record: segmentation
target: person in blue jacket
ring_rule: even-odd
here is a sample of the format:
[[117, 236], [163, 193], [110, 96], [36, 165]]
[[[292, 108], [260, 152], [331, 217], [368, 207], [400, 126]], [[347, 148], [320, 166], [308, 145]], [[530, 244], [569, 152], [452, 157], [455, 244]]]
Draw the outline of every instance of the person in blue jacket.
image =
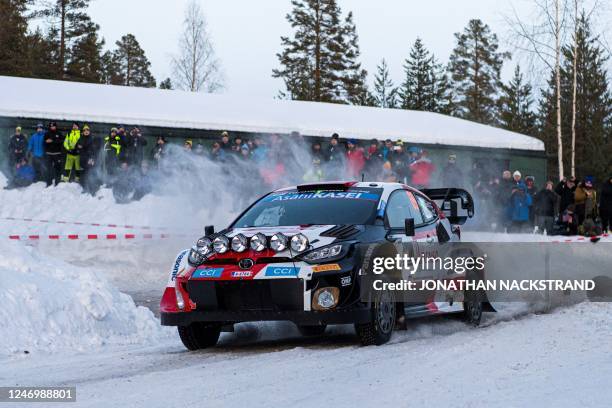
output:
[[529, 210], [532, 204], [532, 199], [531, 195], [527, 194], [527, 189], [524, 183], [518, 183], [517, 185], [513, 186], [510, 201], [510, 209], [512, 224], [509, 232], [514, 232], [518, 233], [523, 232], [527, 232], [529, 225]]
[[36, 132], [30, 138], [28, 144], [28, 153], [31, 155], [32, 161], [31, 163], [35, 173], [35, 181], [47, 181], [45, 147], [45, 132], [43, 124], [39, 123], [37, 126]]

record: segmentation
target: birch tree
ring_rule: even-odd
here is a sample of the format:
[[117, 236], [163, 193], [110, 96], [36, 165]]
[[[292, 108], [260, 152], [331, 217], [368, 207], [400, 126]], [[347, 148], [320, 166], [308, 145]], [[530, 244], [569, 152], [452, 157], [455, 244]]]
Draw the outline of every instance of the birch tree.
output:
[[178, 89], [194, 92], [215, 92], [223, 89], [223, 78], [220, 63], [216, 56], [206, 20], [202, 11], [197, 1], [193, 0], [188, 5], [185, 12], [184, 29], [179, 41], [179, 55], [172, 58], [174, 82]]

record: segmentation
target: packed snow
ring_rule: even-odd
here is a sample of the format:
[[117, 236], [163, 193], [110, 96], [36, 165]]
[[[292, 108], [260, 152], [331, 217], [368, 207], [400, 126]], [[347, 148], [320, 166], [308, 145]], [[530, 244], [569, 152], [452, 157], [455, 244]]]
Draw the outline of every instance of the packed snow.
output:
[[35, 79], [5, 77], [0, 75], [0, 88], [12, 98], [0, 98], [0, 116], [88, 121], [115, 124], [119, 123], [159, 127], [289, 134], [298, 130], [302, 135], [328, 137], [335, 133], [362, 140], [379, 139], [400, 139], [408, 143], [450, 145], [518, 149], [537, 151], [545, 151], [543, 142], [533, 137], [436, 113], [297, 101], [267, 100], [234, 97], [229, 95], [198, 93]]

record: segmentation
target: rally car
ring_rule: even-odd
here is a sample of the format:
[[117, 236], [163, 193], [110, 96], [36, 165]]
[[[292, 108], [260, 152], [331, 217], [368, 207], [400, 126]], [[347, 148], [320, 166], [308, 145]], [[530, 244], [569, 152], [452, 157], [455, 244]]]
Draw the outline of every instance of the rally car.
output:
[[231, 331], [235, 323], [251, 321], [293, 321], [304, 335], [321, 335], [329, 324], [353, 324], [363, 345], [382, 344], [389, 340], [397, 322], [409, 317], [460, 311], [468, 322], [479, 323], [483, 309], [480, 301], [444, 302], [425, 301], [421, 304], [406, 304], [398, 302], [389, 294], [378, 292], [370, 299], [365, 299], [359, 287], [365, 258], [372, 255], [368, 251], [379, 244], [404, 242], [446, 243], [460, 240], [460, 225], [475, 212], [472, 197], [464, 190], [452, 188], [429, 190], [418, 190], [400, 183], [347, 182], [307, 184], [281, 189], [265, 195], [250, 206], [227, 228], [216, 233], [210, 226], [192, 248], [184, 250], [176, 257], [160, 306], [162, 325], [177, 326], [181, 340], [189, 350], [211, 347], [217, 343], [221, 331]]

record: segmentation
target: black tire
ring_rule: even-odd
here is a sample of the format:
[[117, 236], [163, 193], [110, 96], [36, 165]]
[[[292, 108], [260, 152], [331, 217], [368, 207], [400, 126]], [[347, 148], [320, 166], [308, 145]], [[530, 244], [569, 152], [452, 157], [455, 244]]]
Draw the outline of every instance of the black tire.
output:
[[196, 322], [186, 326], [178, 326], [178, 331], [181, 341], [188, 350], [193, 351], [214, 346], [217, 342], [219, 338], [221, 330], [221, 325], [213, 323]]
[[464, 310], [462, 316], [464, 321], [468, 324], [474, 326], [479, 326], [482, 318], [483, 310], [485, 296], [483, 291], [469, 291], [464, 293]]
[[325, 325], [311, 326], [307, 326], [297, 325], [298, 329], [303, 336], [310, 337], [323, 335], [325, 331], [327, 326]]
[[371, 321], [363, 324], [355, 324], [355, 330], [360, 339], [363, 346], [375, 345], [382, 345], [389, 341], [392, 335], [395, 326], [396, 318], [396, 304], [392, 293], [388, 291], [376, 291], [375, 298], [371, 308]]

